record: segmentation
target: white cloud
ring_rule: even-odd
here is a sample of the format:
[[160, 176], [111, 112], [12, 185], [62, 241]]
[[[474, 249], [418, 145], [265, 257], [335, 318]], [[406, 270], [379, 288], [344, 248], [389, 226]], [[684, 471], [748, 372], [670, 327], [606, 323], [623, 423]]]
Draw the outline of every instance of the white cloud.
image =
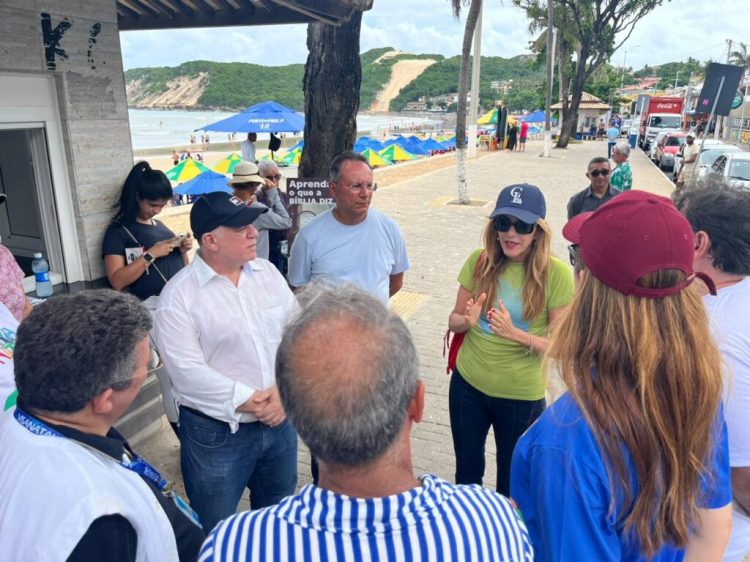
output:
[[[123, 32], [121, 38], [125, 69], [142, 66], [173, 66], [189, 60], [204, 59], [226, 62], [235, 61], [271, 65], [279, 65], [305, 62], [307, 54], [305, 25], [274, 26]], [[726, 53], [726, 38], [750, 43], [750, 36], [746, 24], [747, 0], [716, 0], [704, 4], [675, 0], [658, 7], [640, 22], [622, 49], [613, 56], [613, 64], [621, 65], [627, 49], [627, 65], [639, 68], [646, 64], [654, 65], [679, 60], [692, 56], [700, 60], [724, 60]], [[364, 14], [360, 42], [362, 50], [387, 46], [416, 53], [438, 53], [449, 57], [460, 53], [466, 11], [464, 7], [461, 20], [454, 19], [448, 0], [375, 0], [373, 8]], [[528, 22], [523, 11], [512, 6], [510, 1], [485, 0], [482, 40], [482, 54], [508, 57], [528, 52], [528, 43], [532, 38], [528, 31]]]

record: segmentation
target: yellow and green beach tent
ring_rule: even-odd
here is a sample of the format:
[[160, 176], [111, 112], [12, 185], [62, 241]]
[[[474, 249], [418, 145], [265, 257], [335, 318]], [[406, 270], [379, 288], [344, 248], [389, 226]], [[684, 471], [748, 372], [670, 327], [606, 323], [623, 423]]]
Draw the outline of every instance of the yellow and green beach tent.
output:
[[206, 166], [199, 162], [197, 162], [190, 158], [184, 160], [177, 165], [164, 173], [171, 182], [181, 183], [187, 181], [208, 170]]
[[389, 161], [380, 156], [378, 153], [369, 148], [360, 153], [368, 162], [371, 167], [382, 167], [387, 166], [393, 163]]
[[391, 162], [397, 162], [413, 160], [417, 158], [416, 156], [408, 152], [400, 146], [396, 144], [393, 144], [378, 152], [379, 155]]
[[[497, 124], [497, 108], [494, 108], [478, 119], [477, 124], [483, 125], [488, 124]], [[508, 114], [507, 121], [510, 124], [514, 124], [518, 121], [515, 118]]]
[[211, 169], [217, 172], [224, 174], [229, 174], [233, 173], [234, 168], [238, 162], [242, 161], [241, 156], [236, 153], [231, 153], [221, 160], [215, 164]]
[[298, 166], [300, 161], [301, 155], [301, 149], [296, 149], [289, 152], [281, 159], [281, 163], [287, 166]]

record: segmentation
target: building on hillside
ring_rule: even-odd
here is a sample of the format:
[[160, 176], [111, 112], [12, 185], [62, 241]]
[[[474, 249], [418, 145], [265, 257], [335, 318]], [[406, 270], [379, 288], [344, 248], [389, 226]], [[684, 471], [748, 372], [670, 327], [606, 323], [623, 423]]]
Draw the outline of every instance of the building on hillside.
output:
[[409, 111], [422, 112], [428, 110], [428, 103], [426, 97], [422, 96], [416, 101], [407, 102], [402, 111]]
[[[575, 130], [579, 132], [586, 132], [590, 131], [592, 127], [596, 128], [599, 122], [609, 110], [610, 106], [597, 97], [587, 93], [583, 92], [581, 101], [579, 106], [578, 117], [578, 122]], [[551, 106], [552, 111], [560, 111], [563, 103], [559, 102]]]
[[507, 95], [513, 86], [513, 78], [508, 80], [497, 80], [491, 82], [490, 89], [495, 92], [499, 93], [503, 95]]
[[[180, 0], [68, 0], [64, 2], [24, 2], [0, 0], [0, 143], [0, 193], [7, 193], [7, 203], [0, 208], [0, 236], [27, 275], [23, 285], [30, 293], [35, 286], [30, 266], [33, 252], [42, 252], [49, 262], [56, 293], [107, 285], [101, 251], [103, 234], [112, 217], [113, 207], [133, 160], [119, 31], [126, 30], [277, 24], [322, 21], [334, 24], [349, 20], [355, 9], [369, 10], [373, 0], [328, 0], [312, 4], [303, 0], [253, 0], [212, 2]], [[157, 421], [162, 413], [158, 386], [152, 379], [144, 388], [135, 406], [138, 412], [122, 422], [121, 429], [130, 437]], [[200, 45], [195, 46], [196, 59], [201, 55]]]

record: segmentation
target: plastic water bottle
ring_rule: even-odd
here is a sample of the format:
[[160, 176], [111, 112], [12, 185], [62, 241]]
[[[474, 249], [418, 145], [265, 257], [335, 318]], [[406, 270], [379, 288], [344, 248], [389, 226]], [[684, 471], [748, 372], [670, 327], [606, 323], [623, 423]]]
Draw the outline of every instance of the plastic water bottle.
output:
[[41, 298], [52, 296], [53, 292], [53, 286], [50, 279], [48, 262], [44, 258], [41, 252], [35, 252], [33, 255], [33, 260], [31, 266], [32, 271], [35, 275], [36, 287], [37, 296]]

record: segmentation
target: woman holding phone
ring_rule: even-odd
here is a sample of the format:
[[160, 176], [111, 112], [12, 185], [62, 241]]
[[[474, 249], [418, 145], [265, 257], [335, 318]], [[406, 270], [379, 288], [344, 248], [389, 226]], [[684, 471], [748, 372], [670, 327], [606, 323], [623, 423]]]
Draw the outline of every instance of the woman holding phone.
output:
[[102, 252], [107, 276], [112, 287], [117, 290], [127, 290], [142, 300], [159, 294], [168, 280], [188, 263], [188, 252], [193, 246], [189, 234], [177, 236], [161, 222], [154, 218], [172, 198], [172, 187], [164, 172], [153, 170], [147, 162], [138, 162], [131, 170], [123, 185], [115, 217], [105, 233]]
[[456, 483], [461, 484], [482, 484], [485, 466], [485, 443], [489, 429], [493, 426], [497, 452], [497, 490], [506, 496], [509, 492], [511, 456], [517, 440], [545, 409], [545, 386], [542, 365], [542, 354], [547, 348], [550, 329], [572, 299], [574, 291], [573, 278], [566, 264], [550, 255], [551, 230], [545, 220], [546, 203], [540, 188], [527, 184], [506, 186], [499, 194], [496, 206], [484, 229], [484, 247], [473, 252], [466, 261], [458, 277], [459, 285], [455, 306], [449, 317], [449, 328], [455, 333], [465, 333], [450, 384], [449, 397], [450, 420], [456, 460]]

